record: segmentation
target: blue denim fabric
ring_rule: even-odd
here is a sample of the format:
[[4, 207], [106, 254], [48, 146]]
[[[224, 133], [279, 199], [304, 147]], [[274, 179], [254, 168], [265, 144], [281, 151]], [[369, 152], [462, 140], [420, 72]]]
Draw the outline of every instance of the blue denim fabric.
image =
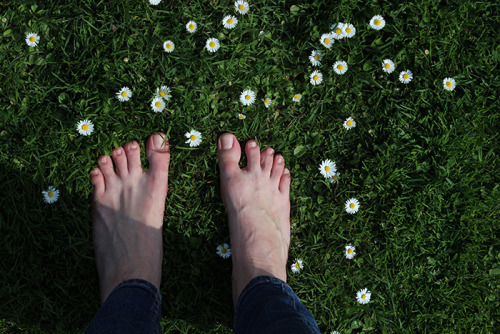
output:
[[135, 333], [161, 333], [160, 323], [161, 313], [161, 295], [159, 290], [152, 284], [147, 281], [140, 279], [131, 279], [121, 283], [113, 290], [92, 320], [85, 333], [120, 333], [124, 334]]
[[252, 333], [265, 334], [298, 333], [302, 334], [315, 333], [320, 333], [317, 323], [311, 314], [300, 301], [288, 284], [281, 280], [270, 276], [259, 276], [251, 280], [241, 293], [238, 301], [233, 325], [235, 334], [241, 334]]

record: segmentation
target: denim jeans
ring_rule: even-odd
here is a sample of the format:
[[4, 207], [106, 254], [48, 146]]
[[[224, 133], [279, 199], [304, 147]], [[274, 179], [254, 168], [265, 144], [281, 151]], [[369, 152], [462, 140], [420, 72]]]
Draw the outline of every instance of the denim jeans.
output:
[[[251, 280], [241, 293], [238, 302], [233, 325], [235, 334], [255, 333], [262, 334], [272, 333], [276, 334], [285, 333], [289, 334], [296, 333], [306, 334], [311, 333], [321, 333], [312, 315], [302, 304], [291, 288], [284, 282], [274, 277], [268, 276], [260, 276]], [[161, 333], [160, 325], [161, 297], [159, 290], [155, 286], [144, 280], [138, 279], [132, 279], [121, 283], [111, 293], [92, 320], [85, 333]]]

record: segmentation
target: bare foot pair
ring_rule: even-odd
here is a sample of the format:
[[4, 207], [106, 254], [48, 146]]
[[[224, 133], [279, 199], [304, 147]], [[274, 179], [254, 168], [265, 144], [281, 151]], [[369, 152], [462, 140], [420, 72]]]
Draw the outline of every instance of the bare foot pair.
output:
[[[113, 151], [112, 158], [104, 155], [98, 160], [99, 166], [91, 171], [91, 179], [94, 186], [93, 235], [102, 302], [104, 302], [114, 288], [123, 281], [133, 278], [145, 279], [160, 288], [163, 250], [162, 243], [162, 227], [167, 190], [170, 153], [168, 142], [163, 134], [157, 133], [150, 136], [146, 145], [146, 153], [150, 166], [148, 173], [143, 172], [140, 160], [140, 149], [137, 142], [132, 142]], [[261, 152], [256, 140], [249, 140], [244, 147], [248, 163], [246, 167], [240, 168], [241, 149], [235, 135], [226, 133], [219, 137], [217, 145], [221, 178], [221, 194], [228, 214], [233, 264], [233, 300], [235, 304], [242, 290], [252, 278], [262, 275], [270, 275], [286, 281], [286, 265], [290, 240], [289, 201], [290, 173], [284, 166], [284, 158], [269, 147]]]

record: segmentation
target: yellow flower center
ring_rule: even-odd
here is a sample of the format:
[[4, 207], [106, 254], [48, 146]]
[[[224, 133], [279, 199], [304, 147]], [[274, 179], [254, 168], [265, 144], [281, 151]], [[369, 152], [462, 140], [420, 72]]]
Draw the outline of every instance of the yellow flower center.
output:
[[340, 28], [337, 28], [336, 31], [337, 34], [341, 34], [341, 32], [342, 32]]
[[228, 25], [229, 24], [232, 24], [233, 23], [233, 19], [231, 18], [227, 20]]
[[35, 42], [35, 40], [36, 40], [34, 36], [32, 36], [29, 38], [30, 42]]
[[2, 22], [4, 23], [8, 20], [6, 18], [2, 18]]
[[342, 70], [343, 69], [343, 65], [340, 64], [337, 66], [338, 70]]
[[387, 63], [384, 65], [386, 69], [389, 69], [390, 68], [390, 64], [388, 63]]
[[155, 104], [156, 109], [157, 108], [161, 107], [161, 102], [157, 101]]
[[347, 126], [351, 126], [352, 125], [352, 121], [350, 120], [349, 120], [346, 122]]
[[354, 251], [352, 249], [348, 249], [348, 254], [350, 254]]
[[171, 49], [171, 47], [172, 47], [170, 43], [167, 43], [167, 47], [166, 45], [167, 49]]
[[240, 4], [238, 8], [241, 10], [244, 10], [245, 8], [246, 7], [242, 4]]
[[360, 297], [363, 299], [367, 298], [366, 297], [366, 294], [364, 294]]
[[315, 60], [319, 60], [319, 55], [315, 55], [314, 58]]
[[250, 100], [251, 98], [251, 96], [250, 95], [246, 95], [245, 98], [246, 100]]
[[352, 203], [348, 206], [352, 209], [355, 208], [355, 204], [353, 203]]
[[89, 128], [90, 127], [86, 124], [83, 124], [82, 126], [82, 130], [87, 131]]
[[240, 114], [239, 117], [240, 119], [244, 119], [246, 117], [244, 115]]
[[330, 42], [331, 41], [327, 38], [325, 38], [324, 41], [325, 44], [329, 44]]
[[54, 193], [51, 191], [49, 192], [48, 193], [48, 197], [53, 197]]
[[336, 174], [332, 176], [333, 179], [337, 179], [338, 176]]
[[293, 97], [295, 98], [293, 99], [298, 100], [300, 96], [298, 95], [300, 94], [298, 94]]
[[265, 104], [269, 104], [269, 100], [266, 98], [264, 102]]
[[198, 138], [194, 135], [191, 135], [190, 138], [190, 140], [194, 141]]
[[447, 81], [446, 84], [447, 87], [451, 87], [452, 85], [451, 81]]
[[295, 265], [297, 269], [298, 267], [300, 269], [301, 266], [300, 263], [298, 263]]
[[316, 81], [319, 79], [318, 75], [314, 75], [313, 80]]
[[166, 92], [164, 91], [160, 91], [160, 96], [165, 96], [166, 94]]
[[377, 18], [374, 22], [374, 24], [378, 26], [379, 25], [381, 24], [381, 21], [378, 19]]
[[331, 170], [332, 169], [328, 166], [325, 166], [325, 171], [327, 171], [327, 172]]
[[405, 73], [403, 76], [403, 77], [406, 81], [409, 77], [409, 75]]
[[222, 248], [221, 251], [221, 253], [226, 254], [227, 253], [227, 249], [226, 248]]
[[124, 90], [121, 94], [122, 97], [126, 97], [127, 96], [127, 92], [125, 91]]
[[213, 41], [209, 43], [209, 46], [212, 48], [216, 47], [215, 46], [215, 41], [214, 43]]
[[194, 29], [194, 25], [193, 24], [189, 24], [189, 29], [192, 30]]
[[349, 33], [351, 33], [352, 29], [351, 31], [351, 28], [347, 27], [349, 28], [346, 28], [346, 32]]

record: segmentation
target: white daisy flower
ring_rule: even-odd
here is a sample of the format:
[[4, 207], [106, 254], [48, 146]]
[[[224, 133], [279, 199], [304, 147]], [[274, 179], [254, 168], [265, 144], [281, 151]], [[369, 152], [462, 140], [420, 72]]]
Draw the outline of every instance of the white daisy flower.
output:
[[452, 91], [455, 89], [456, 85], [456, 81], [452, 78], [445, 78], [443, 81], [443, 86], [445, 90]]
[[371, 18], [370, 23], [371, 28], [375, 29], [376, 30], [381, 30], [385, 25], [385, 21], [383, 17], [379, 15], [376, 15]]
[[295, 94], [292, 99], [293, 101], [299, 103], [302, 97], [302, 95], [301, 94]]
[[49, 186], [47, 190], [43, 191], [42, 192], [42, 193], [44, 197], [44, 201], [49, 204], [53, 203], [57, 201], [59, 196], [59, 190], [55, 189], [55, 187], [53, 186]]
[[217, 254], [223, 258], [226, 259], [230, 257], [231, 255], [231, 250], [228, 244], [224, 243], [225, 244], [219, 245], [217, 247]]
[[186, 30], [190, 33], [194, 33], [197, 29], [197, 25], [195, 21], [189, 21], [186, 25]]
[[34, 47], [38, 45], [40, 38], [36, 33], [32, 32], [31, 32], [27, 34], [25, 40], [28, 46], [29, 45], [30, 47]]
[[341, 334], [341, 333], [337, 331], [333, 331], [329, 334]]
[[116, 93], [117, 97], [121, 102], [128, 101], [129, 101], [132, 96], [132, 91], [127, 87], [122, 87], [122, 89], [118, 92]]
[[427, 48], [424, 52], [427, 56], [430, 52]]
[[238, 20], [235, 16], [229, 15], [228, 15], [224, 17], [222, 23], [225, 29], [232, 29], [237, 26]]
[[237, 118], [241, 120], [243, 120], [247, 117], [243, 114], [239, 113], [238, 115], [237, 113]]
[[407, 71], [402, 71], [400, 74], [399, 79], [402, 83], [406, 84], [410, 83], [413, 77], [413, 73], [409, 70], [405, 70]]
[[150, 4], [154, 5], [158, 5], [161, 1], [162, 0], [149, 0]]
[[169, 101], [171, 97], [171, 89], [167, 86], [160, 86], [162, 87], [158, 87], [156, 91], [155, 97], [160, 97], [164, 99], [165, 101]]
[[249, 10], [249, 5], [247, 2], [240, 0], [239, 0], [234, 3], [235, 7], [235, 10], [239, 13], [243, 15], [247, 13]]
[[348, 117], [344, 122], [343, 124], [344, 128], [346, 128], [347, 130], [351, 130], [350, 129], [355, 127], [356, 125], [356, 123], [352, 117]]
[[320, 85], [323, 80], [323, 76], [320, 72], [316, 70], [317, 71], [313, 71], [310, 75], [310, 83], [313, 85]]
[[81, 135], [86, 136], [90, 135], [93, 131], [94, 130], [94, 126], [92, 122], [90, 120], [86, 119], [84, 120], [82, 120], [77, 123], [77, 130], [80, 134]]
[[327, 178], [330, 182], [330, 183], [334, 183], [338, 182], [339, 176], [340, 178], [340, 173], [334, 173], [331, 177]]
[[359, 202], [356, 198], [352, 198], [348, 200], [347, 200], [345, 204], [345, 208], [348, 213], [352, 214], [356, 213], [359, 209]]
[[217, 51], [220, 47], [220, 44], [218, 39], [214, 38], [208, 38], [206, 42], [206, 47], [208, 51], [212, 53]]
[[304, 267], [302, 259], [296, 259], [295, 264], [294, 262], [291, 266], [291, 269], [293, 273], [299, 273], [303, 268]]
[[240, 96], [240, 101], [243, 105], [247, 106], [251, 105], [255, 102], [256, 96], [255, 92], [249, 89], [247, 89], [242, 92]]
[[320, 39], [321, 44], [327, 48], [330, 49], [333, 43], [335, 42], [334, 37], [332, 34], [328, 33], [324, 34], [323, 34]]
[[324, 56], [317, 50], [313, 50], [310, 56], [309, 57], [310, 63], [311, 61], [312, 66], [320, 66], [321, 64], [321, 58]]
[[353, 24], [347, 23], [345, 23], [343, 28], [345, 37], [350, 38], [352, 38], [356, 33], [356, 29]]
[[357, 292], [357, 301], [361, 304], [367, 304], [370, 300], [371, 296], [371, 292], [366, 289], [368, 288], [366, 288]]
[[356, 254], [355, 249], [355, 247], [349, 244], [350, 245], [345, 246], [345, 255], [347, 259], [353, 259]]
[[165, 103], [162, 97], [156, 97], [152, 100], [151, 104], [151, 108], [152, 108], [154, 112], [158, 112], [158, 113], [163, 111], [165, 107]]
[[346, 62], [344, 61], [338, 61], [334, 63], [333, 68], [336, 73], [340, 75], [342, 75], [348, 70], [348, 66]]
[[191, 130], [190, 132], [185, 133], [185, 137], [188, 138], [186, 142], [184, 143], [189, 143], [190, 147], [195, 147], [199, 146], [202, 141], [202, 137], [201, 133], [195, 130]]
[[392, 60], [388, 59], [385, 59], [382, 63], [382, 70], [387, 73], [392, 73], [395, 69], [395, 65]]
[[263, 99], [264, 104], [266, 108], [269, 108], [270, 104], [271, 106], [272, 101], [271, 99], [266, 97], [267, 98]]
[[319, 170], [322, 175], [327, 179], [333, 177], [333, 175], [335, 175], [336, 170], [336, 166], [335, 162], [334, 162], [329, 159], [325, 159], [327, 160], [322, 161], [319, 167]]
[[175, 45], [172, 41], [168, 40], [163, 43], [163, 47], [165, 52], [170, 53], [174, 51], [175, 47]]
[[344, 23], [340, 22], [339, 22], [333, 26], [335, 27], [331, 33], [331, 34], [334, 38], [338, 40], [343, 38], [345, 37], [344, 30]]

